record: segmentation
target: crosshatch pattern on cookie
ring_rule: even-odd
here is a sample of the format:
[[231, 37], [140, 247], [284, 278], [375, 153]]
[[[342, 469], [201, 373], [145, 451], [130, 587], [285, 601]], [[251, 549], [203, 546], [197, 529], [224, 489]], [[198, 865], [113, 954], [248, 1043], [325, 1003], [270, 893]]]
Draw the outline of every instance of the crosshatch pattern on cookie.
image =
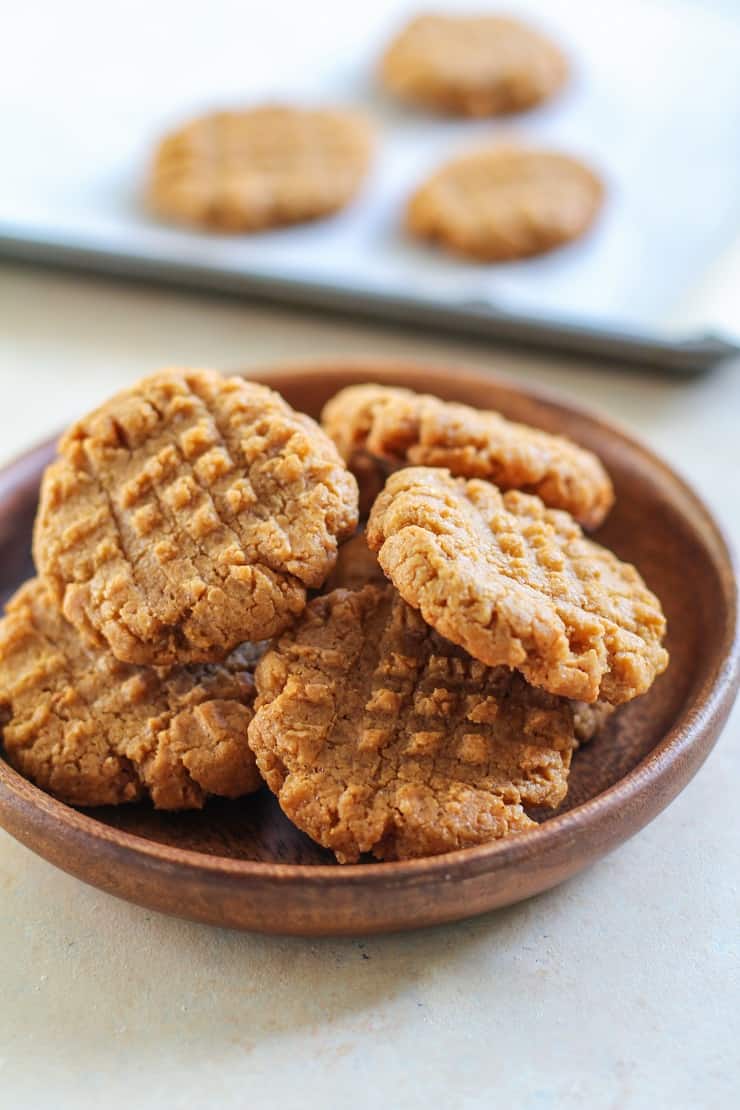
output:
[[246, 739], [254, 691], [251, 670], [259, 653], [257, 645], [245, 645], [231, 654], [223, 664], [181, 666], [167, 671], [121, 663], [106, 649], [85, 645], [73, 627], [63, 619], [45, 585], [37, 578], [24, 585], [8, 604], [6, 616], [0, 623], [0, 716], [5, 754], [11, 763], [34, 782], [72, 805], [110, 805], [150, 798], [159, 809], [200, 808], [210, 793], [233, 798], [256, 790], [261, 781]]
[[355, 113], [336, 110], [307, 110], [275, 105], [235, 111], [217, 112], [190, 122], [164, 139], [155, 154], [150, 183], [151, 202], [160, 215], [227, 231], [248, 231], [319, 218], [344, 207], [358, 191], [368, 168], [372, 150], [372, 133], [367, 121]]
[[392, 475], [372, 509], [367, 529], [368, 543], [378, 554], [380, 564], [401, 594], [438, 631], [487, 664], [515, 667], [532, 683], [555, 694], [588, 702], [605, 701], [616, 705], [644, 693], [667, 665], [668, 655], [662, 645], [666, 622], [659, 601], [648, 589], [636, 569], [586, 537], [568, 514], [546, 508], [539, 498], [516, 491], [503, 494], [487, 481], [454, 479], [447, 470], [409, 467]]
[[220, 658], [240, 641], [265, 639], [280, 631], [305, 605], [306, 587], [319, 588], [335, 562], [337, 541], [352, 534], [357, 522], [357, 485], [323, 431], [266, 387], [204, 371], [170, 372], [144, 380], [72, 427], [60, 442], [60, 459], [49, 467], [43, 481], [34, 545], [36, 564], [63, 602], [65, 615], [94, 642], [106, 641], [116, 656], [128, 662], [165, 664]]
[[574, 741], [574, 711], [570, 703], [532, 688], [509, 668], [488, 668], [439, 635], [389, 586], [369, 585], [358, 591], [337, 590], [312, 602], [294, 629], [284, 634], [256, 669], [258, 701], [248, 736], [262, 774], [292, 821], [347, 863], [368, 851], [385, 860], [437, 853], [476, 844], [532, 827], [524, 806], [557, 806], [564, 796]]
[[407, 226], [412, 234], [435, 241], [464, 256], [484, 261], [506, 261], [541, 254], [571, 241], [584, 234], [595, 220], [602, 203], [604, 191], [601, 181], [585, 164], [564, 154], [500, 145], [471, 152], [444, 165], [416, 189], [407, 206]]

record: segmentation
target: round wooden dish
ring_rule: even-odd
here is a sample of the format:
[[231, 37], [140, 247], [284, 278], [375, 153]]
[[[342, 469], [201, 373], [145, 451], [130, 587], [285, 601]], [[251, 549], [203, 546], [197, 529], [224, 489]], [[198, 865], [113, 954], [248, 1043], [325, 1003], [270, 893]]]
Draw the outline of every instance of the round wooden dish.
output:
[[[622, 708], [598, 738], [575, 756], [568, 797], [560, 811], [531, 833], [448, 855], [402, 863], [369, 863], [342, 867], [289, 824], [267, 791], [241, 802], [211, 802], [203, 812], [167, 816], [142, 805], [84, 812], [63, 805], [23, 779], [0, 759], [0, 825], [38, 854], [86, 882], [147, 907], [213, 924], [270, 932], [321, 935], [387, 931], [449, 921], [502, 906], [548, 889], [590, 864], [638, 830], [665, 808], [695, 773], [715, 743], [738, 689], [737, 586], [727, 545], [715, 521], [695, 493], [651, 452], [611, 425], [559, 401], [482, 374], [414, 365], [344, 363], [331, 365], [290, 367], [252, 375], [280, 390], [291, 404], [315, 416], [334, 391], [350, 383], [375, 380], [432, 392], [570, 436], [601, 454], [614, 479], [618, 502], [598, 537], [636, 565], [662, 600], [668, 616], [671, 665], [648, 695]], [[0, 588], [5, 598], [32, 571], [29, 548], [40, 474], [54, 451], [48, 443], [0, 472]]]

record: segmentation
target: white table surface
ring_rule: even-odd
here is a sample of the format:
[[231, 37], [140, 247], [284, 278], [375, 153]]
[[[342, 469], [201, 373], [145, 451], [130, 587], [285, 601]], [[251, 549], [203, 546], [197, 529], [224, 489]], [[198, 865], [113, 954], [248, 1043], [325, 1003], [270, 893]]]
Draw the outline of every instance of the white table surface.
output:
[[[54, 869], [0, 833], [0, 1105], [18, 1109], [88, 1107], [332, 1108], [499, 1107], [546, 1108], [735, 1108], [740, 1072], [740, 809], [738, 805], [740, 717], [736, 712], [707, 764], [676, 802], [648, 828], [587, 873], [525, 904], [460, 924], [391, 937], [312, 941], [239, 934], [174, 920], [115, 900]], [[173, 362], [231, 368], [283, 359], [339, 354], [412, 356], [495, 368], [601, 408], [643, 437], [696, 484], [740, 546], [740, 365], [727, 365], [706, 378], [682, 381], [477, 346], [197, 296], [10, 267], [0, 270], [0, 456], [7, 459], [140, 374]], [[723, 263], [720, 282], [701, 293], [709, 304], [738, 295], [737, 267]]]

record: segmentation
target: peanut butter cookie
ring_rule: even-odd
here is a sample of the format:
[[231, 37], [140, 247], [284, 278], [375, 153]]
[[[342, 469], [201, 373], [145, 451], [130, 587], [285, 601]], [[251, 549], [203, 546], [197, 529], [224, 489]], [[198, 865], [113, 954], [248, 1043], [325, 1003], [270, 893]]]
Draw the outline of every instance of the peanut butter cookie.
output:
[[223, 231], [253, 231], [320, 218], [343, 208], [356, 195], [368, 169], [372, 145], [370, 129], [365, 120], [350, 112], [323, 110], [311, 111], [288, 107], [266, 106], [241, 111], [219, 112], [194, 120], [165, 138], [156, 151], [149, 188], [152, 207], [164, 217]]
[[516, 20], [492, 16], [471, 16], [426, 14], [413, 19], [390, 45], [381, 64], [381, 78], [386, 87], [401, 99], [439, 111], [470, 116], [489, 116], [527, 109], [550, 98], [565, 82], [568, 71], [566, 60], [556, 46], [542, 35]]
[[337, 542], [352, 534], [357, 524], [357, 486], [330, 440], [312, 420], [293, 411], [280, 396], [264, 386], [206, 371], [169, 371], [142, 380], [72, 426], [60, 442], [60, 457], [44, 474], [34, 540], [35, 563], [63, 608], [65, 616], [94, 644], [106, 643], [121, 661], [155, 665], [219, 660], [242, 641], [268, 639], [283, 629], [304, 607], [307, 587], [320, 588], [335, 563]]
[[528, 686], [521, 676], [505, 667], [489, 669], [441, 637], [389, 586], [369, 585], [358, 591], [337, 590], [310, 603], [300, 620], [261, 661], [256, 672], [258, 696], [248, 738], [262, 773], [288, 817], [311, 837], [334, 852], [340, 862], [354, 862], [366, 851], [381, 859], [404, 859], [467, 847], [534, 827], [523, 806], [557, 806], [564, 796], [574, 740], [572, 705]]
[[666, 624], [658, 599], [648, 590], [636, 569], [584, 536], [569, 514], [546, 508], [539, 498], [513, 490], [502, 495], [495, 486], [480, 480], [455, 479], [445, 470], [419, 467], [393, 473], [372, 509], [367, 528], [368, 544], [379, 553], [379, 562], [400, 593], [436, 630], [490, 666], [502, 664], [519, 669], [530, 683], [559, 695], [587, 702], [621, 703], [645, 692], [666, 666], [669, 658], [662, 644]]
[[400, 388], [365, 384], [344, 388], [327, 403], [322, 414], [322, 424], [359, 480], [361, 503], [369, 501], [368, 512], [389, 472], [408, 465], [443, 467], [460, 477], [487, 479], [504, 490], [517, 489], [536, 494], [549, 506], [568, 510], [584, 527], [596, 527], [603, 521], [614, 500], [612, 483], [597, 456], [564, 438], [504, 419], [501, 415]]
[[407, 226], [414, 236], [437, 241], [452, 251], [477, 260], [493, 262], [519, 259], [544, 253], [583, 235], [595, 220], [603, 199], [603, 186], [594, 173], [579, 161], [562, 154], [504, 146], [497, 146], [476, 151], [447, 163], [416, 190], [407, 206]]
[[160, 809], [200, 808], [210, 794], [234, 797], [257, 790], [261, 781], [245, 735], [251, 718], [254, 683], [249, 671], [251, 646], [235, 651], [224, 664], [178, 667], [168, 672], [120, 663], [108, 650], [86, 645], [72, 626], [62, 618], [46, 585], [36, 578], [25, 584], [8, 604], [6, 615], [0, 622], [0, 720], [5, 751], [11, 764], [41, 787], [72, 805], [93, 806], [133, 802], [149, 796]]

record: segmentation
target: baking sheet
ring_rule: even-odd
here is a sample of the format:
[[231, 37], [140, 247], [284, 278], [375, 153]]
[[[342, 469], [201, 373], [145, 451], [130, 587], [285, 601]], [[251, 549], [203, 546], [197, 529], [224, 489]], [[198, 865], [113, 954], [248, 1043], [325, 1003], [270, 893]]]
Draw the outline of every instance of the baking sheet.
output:
[[[503, 121], [445, 121], [398, 108], [380, 95], [372, 82], [372, 65], [388, 36], [416, 5], [379, 0], [372, 5], [305, 4], [137, 4], [102, 9], [74, 0], [31, 27], [34, 4], [10, 16], [0, 83], [3, 165], [0, 177], [0, 250], [7, 254], [167, 279], [432, 323], [693, 368], [713, 361], [739, 338], [729, 330], [685, 329], [679, 308], [727, 243], [740, 239], [740, 18], [681, 0], [634, 0], [610, 6], [567, 0], [507, 4], [507, 9], [530, 18], [562, 43], [573, 63], [573, 82], [560, 98], [543, 108]], [[380, 124], [379, 147], [373, 171], [358, 203], [329, 221], [251, 236], [223, 237], [158, 225], [141, 204], [140, 188], [151, 148], [162, 130], [192, 113], [264, 97], [362, 105]], [[590, 161], [606, 180], [608, 195], [602, 219], [586, 239], [542, 258], [496, 266], [466, 263], [405, 239], [399, 226], [405, 197], [419, 180], [442, 160], [485, 140], [514, 137], [567, 150]], [[29, 80], [28, 49], [33, 49], [33, 80]]]

